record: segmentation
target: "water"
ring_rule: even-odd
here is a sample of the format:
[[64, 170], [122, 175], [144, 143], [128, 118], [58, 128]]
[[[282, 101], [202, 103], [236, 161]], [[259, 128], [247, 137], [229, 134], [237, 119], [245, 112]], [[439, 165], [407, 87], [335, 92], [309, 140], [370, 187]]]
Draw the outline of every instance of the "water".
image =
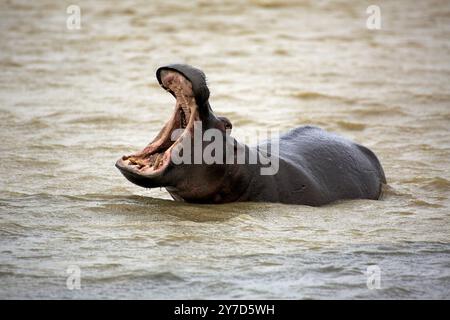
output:
[[[66, 3], [53, 1], [3, 1], [0, 5], [0, 251], [0, 298], [401, 298], [450, 298], [449, 190], [450, 126], [450, 2], [377, 1], [382, 13], [382, 30], [369, 32], [365, 26], [369, 2], [287, 1], [267, 1], [240, 2], [130, 1], [77, 1], [82, 11], [82, 30], [66, 30]], [[158, 66], [172, 62], [185, 62], [202, 68], [208, 76], [214, 111], [231, 119], [235, 136], [244, 140], [246, 133], [265, 128], [284, 130], [304, 124], [314, 124], [356, 140], [374, 150], [383, 164], [389, 185], [381, 201], [346, 201], [319, 208], [274, 204], [237, 203], [215, 206], [174, 203], [164, 190], [144, 190], [127, 182], [114, 166], [116, 158], [146, 146], [170, 115], [175, 100], [160, 88], [153, 74]], [[81, 269], [81, 290], [67, 290], [67, 268], [73, 264]], [[380, 268], [380, 290], [368, 290], [366, 269], [373, 264]]]

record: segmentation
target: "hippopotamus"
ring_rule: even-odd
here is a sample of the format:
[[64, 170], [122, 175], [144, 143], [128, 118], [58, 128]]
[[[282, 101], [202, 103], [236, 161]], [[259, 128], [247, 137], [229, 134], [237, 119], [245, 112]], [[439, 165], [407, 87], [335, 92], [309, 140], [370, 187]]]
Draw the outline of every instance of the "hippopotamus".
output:
[[[215, 204], [246, 201], [257, 202], [272, 202], [313, 206], [319, 206], [346, 199], [379, 199], [386, 180], [383, 169], [376, 155], [369, 149], [338, 135], [313, 126], [303, 126], [295, 128], [273, 139], [269, 139], [254, 146], [245, 145], [236, 141], [231, 135], [232, 124], [228, 118], [215, 115], [209, 102], [210, 92], [207, 85], [205, 74], [200, 70], [191, 66], [182, 64], [173, 64], [158, 68], [155, 74], [160, 85], [176, 99], [174, 111], [171, 117], [158, 134], [145, 148], [138, 152], [117, 159], [116, 166], [129, 181], [144, 188], [165, 187], [174, 200], [195, 203], [206, 203]], [[214, 162], [189, 151], [193, 145], [197, 145], [197, 150], [204, 151], [211, 147], [212, 142], [222, 142], [222, 150], [216, 148], [212, 154], [216, 156]], [[214, 139], [204, 139], [203, 133], [213, 132]], [[263, 159], [265, 154], [265, 161], [250, 161], [254, 155]], [[180, 161], [180, 156], [185, 156], [186, 161]], [[272, 148], [278, 152], [268, 152]], [[227, 150], [233, 151], [230, 156]]]

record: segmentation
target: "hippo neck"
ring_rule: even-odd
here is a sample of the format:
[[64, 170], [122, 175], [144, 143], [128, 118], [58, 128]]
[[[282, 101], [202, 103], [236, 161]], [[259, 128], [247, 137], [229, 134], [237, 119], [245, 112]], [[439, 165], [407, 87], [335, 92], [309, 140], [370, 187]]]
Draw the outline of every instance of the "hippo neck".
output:
[[[254, 193], [255, 183], [259, 183], [260, 178], [258, 177], [260, 168], [258, 165], [240, 164], [232, 163], [234, 164], [223, 164], [223, 172], [219, 179], [221, 181], [211, 189], [211, 193], [200, 197], [196, 193], [191, 193], [189, 189], [183, 188], [179, 188], [182, 186], [166, 186], [166, 189], [175, 200], [196, 203], [224, 203], [240, 201], [246, 201]], [[239, 144], [239, 146], [248, 150], [252, 150], [247, 145]]]
[[265, 188], [259, 187], [262, 181], [274, 180], [274, 176], [261, 175], [261, 171], [262, 165], [258, 163], [256, 164], [249, 164], [249, 154], [256, 152], [253, 148], [236, 140], [236, 142], [246, 153], [246, 158], [245, 163], [241, 164], [236, 163], [227, 165], [222, 185], [215, 197], [214, 202], [219, 203], [242, 201], [246, 201], [250, 198], [255, 196], [255, 190], [262, 190]]
[[202, 120], [206, 120], [212, 117], [213, 116], [213, 112], [208, 100], [204, 101], [206, 102], [200, 103], [198, 104], [198, 108], [200, 117]]

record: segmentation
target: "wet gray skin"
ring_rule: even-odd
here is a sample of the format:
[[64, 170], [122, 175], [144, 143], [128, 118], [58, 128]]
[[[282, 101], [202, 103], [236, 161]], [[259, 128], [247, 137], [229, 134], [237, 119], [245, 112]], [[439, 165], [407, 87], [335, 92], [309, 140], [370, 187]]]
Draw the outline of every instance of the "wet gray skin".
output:
[[[272, 175], [261, 175], [261, 168], [268, 166], [260, 163], [254, 164], [240, 164], [235, 160], [230, 162], [223, 159], [222, 163], [207, 164], [203, 161], [199, 164], [187, 163], [173, 164], [171, 154], [172, 149], [190, 142], [193, 146], [194, 134], [194, 121], [201, 121], [203, 131], [213, 128], [220, 130], [223, 136], [224, 158], [226, 153], [225, 147], [246, 152], [247, 156], [253, 152], [258, 152], [256, 148], [238, 143], [227, 135], [227, 129], [231, 129], [231, 123], [226, 117], [219, 117], [214, 114], [209, 103], [209, 91], [204, 73], [192, 66], [176, 64], [158, 68], [156, 75], [160, 85], [174, 96], [177, 100], [174, 113], [171, 118], [152, 142], [140, 152], [120, 158], [115, 165], [127, 179], [133, 183], [146, 188], [165, 187], [175, 200], [199, 203], [224, 203], [238, 201], [273, 202], [318, 206], [342, 199], [378, 199], [381, 193], [382, 185], [386, 183], [384, 172], [375, 154], [367, 148], [344, 138], [316, 127], [306, 126], [295, 128], [279, 137], [279, 153], [275, 160], [272, 155], [271, 161], [278, 161], [278, 171]], [[183, 129], [184, 133], [175, 141], [171, 141], [171, 133], [176, 129]], [[271, 150], [274, 140], [265, 142], [255, 147]], [[206, 148], [208, 142], [202, 142], [202, 149]]]

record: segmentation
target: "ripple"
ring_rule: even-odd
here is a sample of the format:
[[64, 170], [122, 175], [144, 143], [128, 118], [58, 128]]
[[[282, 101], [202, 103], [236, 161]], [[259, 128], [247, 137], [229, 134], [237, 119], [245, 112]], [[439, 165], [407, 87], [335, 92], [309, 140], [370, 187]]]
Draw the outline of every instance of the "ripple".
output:
[[2, 222], [4, 221], [0, 222], [0, 235], [7, 236], [20, 236], [25, 235], [30, 228], [15, 222]]
[[[404, 216], [408, 216], [415, 215], [415, 213], [410, 211], [390, 211], [386, 213], [389, 214]], [[380, 229], [381, 231], [385, 231], [389, 229]]]
[[425, 189], [429, 190], [448, 191], [450, 190], [450, 181], [445, 178], [441, 177], [433, 177], [433, 178], [418, 176], [420, 177], [416, 177], [409, 179], [404, 180], [403, 183], [413, 184], [417, 184], [422, 186]]
[[137, 122], [133, 120], [132, 119], [121, 116], [99, 115], [97, 116], [83, 116], [68, 120], [65, 121], [65, 123], [74, 124], [78, 124], [101, 125], [113, 125], [118, 124], [122, 125], [127, 124], [132, 124]]
[[310, 3], [307, 1], [292, 1], [272, 0], [251, 0], [251, 3], [255, 5], [256, 6], [267, 9], [273, 9], [288, 8], [296, 6], [306, 7], [305, 8], [310, 6]]
[[182, 282], [186, 281], [181, 277], [171, 272], [159, 272], [137, 271], [133, 272], [111, 276], [101, 276], [93, 278], [86, 276], [84, 278], [86, 282], [95, 283], [109, 283], [118, 281], [122, 281], [127, 282], [135, 280], [144, 281], [152, 281], [160, 283], [161, 282], [165, 283], [168, 282]]
[[360, 131], [365, 129], [366, 127], [366, 125], [362, 123], [358, 123], [345, 121], [338, 121], [337, 123], [341, 128], [354, 131]]
[[354, 104], [356, 101], [352, 99], [340, 96], [331, 95], [318, 92], [306, 91], [297, 91], [290, 94], [293, 97], [303, 100], [330, 100], [348, 104]]
[[450, 94], [438, 93], [428, 94], [424, 94], [412, 93], [414, 97], [415, 97], [424, 103], [437, 102], [447, 102], [447, 104], [450, 100]]
[[382, 104], [366, 104], [367, 107], [363, 108], [353, 108], [351, 112], [353, 115], [357, 115], [361, 117], [386, 115], [390, 117], [397, 116], [407, 116], [408, 114], [400, 107], [390, 107], [386, 105]]
[[0, 60], [0, 66], [2, 67], [9, 68], [7, 67], [17, 68], [21, 67], [24, 65], [20, 62], [15, 60], [9, 59], [4, 59]]
[[411, 204], [415, 206], [425, 207], [434, 208], [442, 208], [446, 206], [440, 204], [428, 202], [423, 200], [417, 199], [413, 199], [412, 201], [411, 199]]

